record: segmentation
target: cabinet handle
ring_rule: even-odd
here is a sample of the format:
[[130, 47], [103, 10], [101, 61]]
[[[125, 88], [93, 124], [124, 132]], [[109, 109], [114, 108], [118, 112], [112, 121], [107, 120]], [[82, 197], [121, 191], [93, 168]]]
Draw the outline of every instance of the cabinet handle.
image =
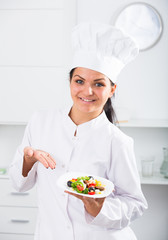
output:
[[29, 195], [29, 193], [27, 192], [11, 192], [11, 195], [17, 195], [22, 196]]
[[11, 219], [11, 222], [16, 223], [29, 223], [30, 221], [29, 220], [19, 219]]

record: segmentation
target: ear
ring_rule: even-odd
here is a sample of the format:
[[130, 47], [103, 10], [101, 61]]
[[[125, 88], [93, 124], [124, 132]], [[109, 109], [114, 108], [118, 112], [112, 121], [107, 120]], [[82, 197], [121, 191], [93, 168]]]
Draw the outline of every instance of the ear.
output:
[[116, 89], [117, 85], [115, 83], [115, 85], [111, 87], [110, 98], [112, 97]]

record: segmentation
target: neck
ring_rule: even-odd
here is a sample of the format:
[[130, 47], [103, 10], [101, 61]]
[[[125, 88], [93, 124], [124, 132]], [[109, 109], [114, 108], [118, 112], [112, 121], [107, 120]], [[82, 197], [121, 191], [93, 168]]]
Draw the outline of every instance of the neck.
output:
[[99, 116], [102, 112], [103, 111], [90, 112], [84, 113], [86, 112], [81, 112], [81, 111], [74, 108], [74, 107], [73, 105], [70, 111], [69, 116], [76, 125], [80, 125], [81, 124], [89, 121]]

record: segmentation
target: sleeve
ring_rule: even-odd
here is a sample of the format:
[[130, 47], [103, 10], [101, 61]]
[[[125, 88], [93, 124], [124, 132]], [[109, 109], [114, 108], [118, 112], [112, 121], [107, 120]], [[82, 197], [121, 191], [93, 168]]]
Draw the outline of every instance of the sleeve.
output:
[[17, 191], [22, 192], [29, 190], [35, 185], [36, 181], [36, 177], [37, 173], [36, 172], [38, 164], [38, 162], [35, 163], [29, 172], [26, 178], [22, 174], [23, 161], [24, 153], [24, 148], [27, 146], [32, 146], [31, 142], [32, 142], [31, 133], [33, 126], [33, 122], [35, 113], [26, 127], [21, 145], [18, 147], [14, 156], [14, 158], [10, 166], [9, 167], [9, 177], [11, 181], [12, 185]]
[[104, 202], [102, 209], [96, 217], [90, 216], [85, 210], [85, 216], [86, 220], [89, 224], [98, 225], [105, 228], [114, 229], [121, 229], [127, 226], [134, 220], [142, 215], [145, 209], [147, 209], [147, 203], [145, 198], [141, 190], [140, 180], [133, 149], [133, 139], [128, 137], [126, 141], [119, 146], [114, 144], [113, 149], [114, 149], [112, 155], [108, 172], [107, 173], [107, 177], [115, 184], [115, 189], [114, 193], [107, 197]]

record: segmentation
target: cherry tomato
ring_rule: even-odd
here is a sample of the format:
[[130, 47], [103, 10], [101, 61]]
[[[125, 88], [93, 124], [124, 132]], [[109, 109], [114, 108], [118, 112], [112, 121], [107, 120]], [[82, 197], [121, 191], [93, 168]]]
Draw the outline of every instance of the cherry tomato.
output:
[[84, 187], [80, 185], [77, 185], [77, 189], [80, 191], [83, 191], [84, 189]]
[[88, 187], [95, 187], [96, 185], [96, 183], [91, 183], [91, 185], [90, 183]]
[[73, 181], [77, 181], [77, 179], [73, 178], [72, 179]]
[[93, 190], [92, 192], [88, 192], [89, 195], [94, 195], [95, 193]]

